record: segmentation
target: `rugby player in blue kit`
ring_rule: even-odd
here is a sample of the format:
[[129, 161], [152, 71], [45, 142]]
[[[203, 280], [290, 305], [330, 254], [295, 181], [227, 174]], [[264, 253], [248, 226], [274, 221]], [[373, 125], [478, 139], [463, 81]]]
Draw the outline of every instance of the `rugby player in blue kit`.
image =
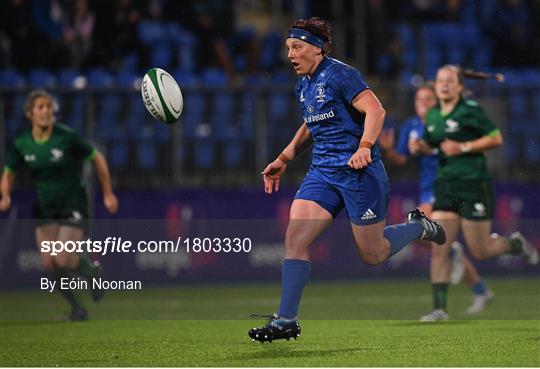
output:
[[320, 17], [306, 20], [296, 20], [289, 30], [286, 42], [288, 57], [295, 71], [300, 77], [296, 86], [296, 96], [301, 106], [304, 121], [289, 144], [278, 157], [263, 170], [265, 192], [269, 194], [279, 190], [279, 183], [288, 163], [312, 143], [312, 163], [291, 206], [289, 223], [285, 239], [285, 257], [282, 268], [282, 287], [281, 300], [278, 312], [268, 317], [268, 322], [263, 326], [251, 329], [248, 333], [253, 340], [262, 342], [283, 339], [297, 338], [301, 333], [297, 317], [302, 292], [310, 273], [310, 260], [309, 247], [342, 209], [346, 209], [361, 260], [370, 265], [380, 264], [399, 251], [413, 240], [422, 239], [442, 244], [446, 241], [443, 228], [416, 209], [409, 213], [407, 223], [385, 227], [385, 222], [389, 193], [389, 183], [376, 143], [383, 125], [385, 111], [377, 98], [364, 81], [358, 70], [326, 55], [331, 42], [331, 24]]

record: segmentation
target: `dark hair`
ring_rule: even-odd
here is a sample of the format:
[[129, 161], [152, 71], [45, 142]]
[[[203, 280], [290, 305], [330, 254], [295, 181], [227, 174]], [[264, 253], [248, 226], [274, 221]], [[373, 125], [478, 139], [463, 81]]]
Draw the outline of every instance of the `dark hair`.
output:
[[332, 27], [331, 23], [324, 19], [317, 17], [312, 17], [306, 20], [302, 19], [295, 20], [291, 26], [291, 28], [296, 28], [306, 30], [321, 38], [325, 43], [324, 47], [322, 51], [323, 55], [331, 52], [332, 40]]

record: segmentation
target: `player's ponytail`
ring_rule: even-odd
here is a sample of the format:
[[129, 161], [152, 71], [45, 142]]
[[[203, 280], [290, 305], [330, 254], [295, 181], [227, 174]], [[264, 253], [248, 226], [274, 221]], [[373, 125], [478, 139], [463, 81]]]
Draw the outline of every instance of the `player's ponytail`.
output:
[[463, 74], [464, 78], [468, 79], [485, 80], [490, 79], [494, 79], [500, 82], [503, 82], [505, 78], [504, 74], [500, 73], [488, 73], [471, 69], [463, 69]]
[[464, 85], [465, 79], [486, 80], [490, 79], [494, 79], [500, 82], [503, 82], [505, 78], [502, 73], [489, 73], [475, 70], [471, 69], [465, 69], [459, 65], [451, 64], [446, 64], [439, 69], [447, 69], [455, 71], [457, 74], [459, 83]]

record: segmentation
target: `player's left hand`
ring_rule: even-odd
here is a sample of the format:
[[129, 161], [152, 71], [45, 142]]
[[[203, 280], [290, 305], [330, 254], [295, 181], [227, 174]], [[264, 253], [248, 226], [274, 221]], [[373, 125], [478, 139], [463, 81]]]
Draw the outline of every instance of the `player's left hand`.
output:
[[446, 139], [441, 143], [440, 147], [443, 152], [446, 156], [455, 156], [463, 154], [460, 148], [460, 143], [456, 141], [448, 139]]
[[117, 213], [119, 205], [117, 197], [112, 193], [110, 194], [104, 195], [103, 202], [104, 200], [104, 205], [111, 214]]
[[348, 162], [348, 166], [349, 166], [354, 169], [361, 169], [368, 166], [372, 161], [371, 156], [371, 149], [363, 147], [361, 147], [354, 153]]

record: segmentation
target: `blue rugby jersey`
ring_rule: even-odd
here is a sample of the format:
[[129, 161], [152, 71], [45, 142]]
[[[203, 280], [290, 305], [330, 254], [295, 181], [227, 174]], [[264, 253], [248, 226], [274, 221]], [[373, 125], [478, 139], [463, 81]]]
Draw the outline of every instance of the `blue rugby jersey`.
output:
[[[406, 121], [401, 129], [396, 147], [396, 152], [405, 156], [410, 157], [412, 156], [408, 148], [408, 141], [413, 138], [422, 139], [425, 126], [417, 115], [410, 118]], [[420, 190], [432, 190], [437, 175], [438, 165], [438, 154], [433, 154], [431, 155], [421, 155], [415, 156], [418, 162], [420, 167], [419, 186]]]
[[[360, 139], [363, 133], [365, 114], [359, 112], [350, 104], [357, 94], [368, 88], [359, 71], [352, 67], [335, 59], [324, 57], [311, 77], [303, 76], [297, 82], [295, 92], [301, 105], [303, 117], [312, 136], [313, 141], [312, 158], [312, 165], [319, 167], [347, 167], [347, 163], [352, 155], [358, 150]], [[372, 160], [378, 160], [380, 156], [378, 146], [374, 145], [372, 149]]]

